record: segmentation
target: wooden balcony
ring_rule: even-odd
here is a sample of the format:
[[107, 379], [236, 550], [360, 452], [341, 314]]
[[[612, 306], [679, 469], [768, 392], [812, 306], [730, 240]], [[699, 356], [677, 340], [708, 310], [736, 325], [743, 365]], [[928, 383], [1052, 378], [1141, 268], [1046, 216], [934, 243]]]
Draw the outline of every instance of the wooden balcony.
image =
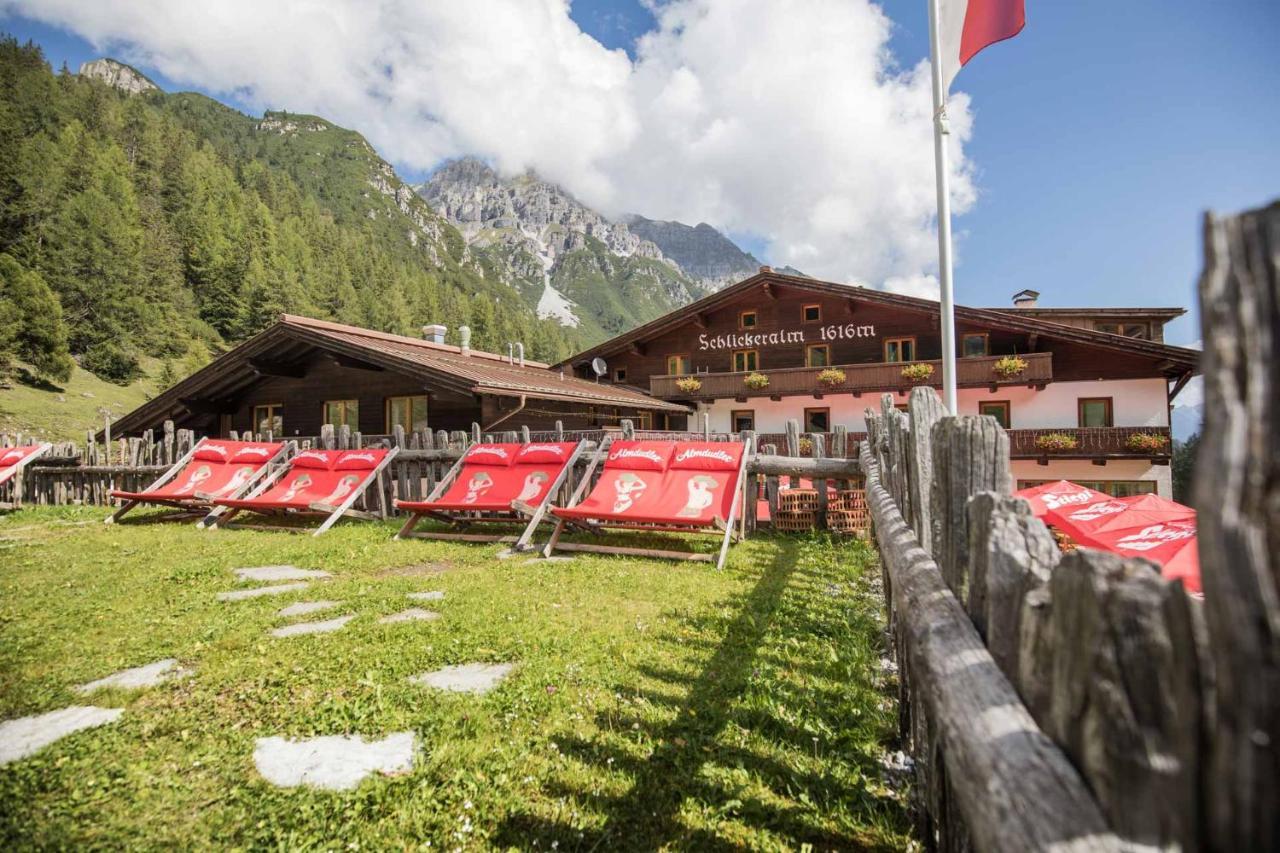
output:
[[[1158, 463], [1166, 463], [1170, 458], [1172, 450], [1171, 430], [1167, 427], [1133, 427], [1073, 428], [1058, 427], [1038, 429], [1014, 429], [1009, 431], [1011, 459], [1059, 459], [1063, 458], [1082, 459], [1149, 459]], [[1136, 449], [1130, 445], [1130, 437], [1138, 434], [1159, 436], [1164, 439], [1163, 450]], [[1049, 434], [1069, 436], [1075, 440], [1076, 447], [1048, 449], [1036, 441]]]
[[[786, 368], [756, 371], [770, 378], [768, 386], [761, 389], [748, 388], [743, 382], [748, 373], [739, 372], [695, 374], [702, 386], [692, 393], [680, 390], [675, 383], [686, 377], [666, 375], [650, 376], [650, 393], [662, 399], [699, 401], [804, 395], [832, 395], [846, 393], [860, 395], [865, 392], [904, 391], [919, 383], [941, 388], [941, 360], [907, 363], [877, 363], [834, 366], [845, 373], [845, 382], [835, 385], [821, 384], [817, 378], [824, 368]], [[1001, 356], [957, 358], [957, 386], [962, 387], [996, 387], [1008, 385], [1034, 385], [1042, 387], [1053, 379], [1051, 353], [1034, 353], [1021, 356], [1027, 363], [1027, 368], [1015, 377], [997, 375], [992, 366]], [[913, 382], [902, 377], [903, 367], [915, 363], [932, 365], [935, 371], [927, 382]]]

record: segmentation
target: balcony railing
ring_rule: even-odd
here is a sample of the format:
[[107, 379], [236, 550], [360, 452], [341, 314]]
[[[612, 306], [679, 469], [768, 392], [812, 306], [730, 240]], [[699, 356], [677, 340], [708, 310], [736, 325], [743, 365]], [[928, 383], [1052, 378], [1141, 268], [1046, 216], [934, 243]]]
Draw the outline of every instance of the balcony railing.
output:
[[[1065, 428], [1015, 429], [1009, 431], [1011, 459], [1047, 458], [1137, 458], [1166, 460], [1170, 457], [1172, 445], [1170, 428], [1166, 427], [1107, 427], [1103, 428]], [[1065, 435], [1075, 440], [1075, 447], [1046, 447], [1040, 438], [1049, 435]], [[1159, 448], [1150, 449], [1137, 445], [1131, 437], [1136, 435], [1156, 436], [1163, 440]]]
[[[653, 395], [665, 399], [700, 400], [818, 394], [833, 394], [904, 390], [918, 384], [941, 386], [941, 361], [857, 364], [833, 366], [844, 372], [846, 381], [833, 386], [819, 382], [817, 377], [826, 367], [785, 368], [755, 371], [769, 378], [768, 386], [758, 389], [746, 387], [744, 380], [750, 373], [742, 372], [694, 374], [701, 386], [694, 392], [682, 391], [677, 385], [678, 381], [689, 377], [663, 375], [650, 377], [650, 390]], [[994, 366], [1001, 356], [957, 358], [957, 386], [973, 387], [1029, 384], [1044, 385], [1053, 379], [1051, 352], [1022, 355], [1028, 366], [1014, 377], [996, 373]], [[924, 382], [914, 382], [903, 377], [902, 370], [909, 364], [930, 364], [934, 369], [932, 376]]]

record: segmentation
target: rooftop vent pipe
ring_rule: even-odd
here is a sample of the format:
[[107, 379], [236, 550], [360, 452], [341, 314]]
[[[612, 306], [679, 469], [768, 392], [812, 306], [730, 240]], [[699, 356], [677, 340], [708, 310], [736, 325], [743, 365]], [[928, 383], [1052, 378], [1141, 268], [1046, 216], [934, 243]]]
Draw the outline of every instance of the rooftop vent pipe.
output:
[[470, 349], [471, 331], [468, 326], [464, 325], [458, 328], [460, 339], [460, 350], [462, 355], [466, 356], [470, 356], [471, 351]]
[[512, 342], [508, 342], [508, 362], [510, 365], [514, 365], [514, 345]]
[[522, 342], [516, 342], [515, 345], [518, 362], [521, 367], [525, 366], [525, 359], [524, 346]]
[[1036, 306], [1040, 294], [1037, 290], [1025, 289], [1013, 295], [1013, 306], [1019, 308], [1031, 308]]
[[424, 339], [432, 343], [441, 344], [445, 343], [445, 338], [447, 331], [447, 327], [440, 324], [422, 325], [422, 334]]

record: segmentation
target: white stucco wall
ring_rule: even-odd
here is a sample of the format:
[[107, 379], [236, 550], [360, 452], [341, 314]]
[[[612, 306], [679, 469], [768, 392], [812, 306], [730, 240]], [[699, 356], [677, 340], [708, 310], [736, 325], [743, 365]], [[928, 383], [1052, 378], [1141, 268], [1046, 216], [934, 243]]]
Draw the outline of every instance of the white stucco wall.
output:
[[[960, 414], [977, 414], [980, 401], [1006, 400], [1010, 403], [1011, 429], [1027, 429], [1078, 426], [1077, 402], [1080, 398], [1112, 397], [1114, 426], [1169, 426], [1166, 384], [1162, 378], [1050, 383], [1043, 391], [1020, 386], [1000, 387], [994, 394], [987, 389], [960, 389], [957, 395]], [[785, 397], [779, 401], [752, 397], [745, 404], [723, 399], [708, 406], [704, 403], [689, 421], [691, 430], [701, 430], [703, 411], [711, 414], [710, 426], [713, 431], [728, 431], [731, 427], [731, 411], [751, 409], [755, 414], [756, 430], [762, 432], [783, 432], [788, 419], [802, 419], [804, 408], [829, 408], [833, 426], [842, 425], [855, 432], [865, 431], [864, 411], [868, 406], [879, 409], [880, 393], [865, 393], [860, 399], [846, 393], [826, 396], [819, 401], [807, 396]], [[906, 403], [906, 395], [895, 395], [896, 402]]]
[[1054, 480], [1063, 479], [1075, 482], [1098, 481], [1129, 481], [1154, 480], [1157, 485], [1157, 495], [1172, 500], [1172, 481], [1171, 466], [1152, 465], [1149, 461], [1141, 459], [1108, 460], [1104, 466], [1093, 465], [1089, 459], [1075, 460], [1052, 459], [1047, 466], [1041, 466], [1034, 460], [1012, 460], [1011, 467], [1015, 490], [1020, 480]]

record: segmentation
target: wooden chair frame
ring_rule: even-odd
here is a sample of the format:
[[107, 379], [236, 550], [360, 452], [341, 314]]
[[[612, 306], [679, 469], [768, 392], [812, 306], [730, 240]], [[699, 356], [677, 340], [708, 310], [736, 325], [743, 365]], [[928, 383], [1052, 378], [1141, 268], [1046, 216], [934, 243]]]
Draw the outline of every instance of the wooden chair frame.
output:
[[[513, 502], [511, 512], [485, 511], [455, 513], [448, 510], [412, 510], [411, 515], [396, 535], [396, 539], [413, 538], [475, 542], [496, 542], [513, 543], [514, 551], [526, 551], [532, 547], [531, 541], [556, 495], [572, 472], [586, 445], [586, 441], [579, 441], [557, 476], [547, 490], [541, 503], [536, 507], [520, 502]], [[453, 527], [464, 529], [473, 524], [527, 522], [520, 536], [434, 531], [415, 531], [415, 527], [426, 517], [445, 522]], [[465, 451], [427, 497], [426, 502], [438, 500], [456, 480], [466, 460]]]
[[[32, 462], [49, 452], [53, 445], [48, 442], [42, 442], [37, 445], [37, 449], [14, 465], [6, 478], [0, 482], [0, 487], [12, 483], [16, 499], [12, 501], [0, 502], [0, 510], [11, 510], [19, 506], [21, 502], [18, 490], [21, 486], [23, 475], [23, 469]], [[1, 451], [11, 448], [0, 448]]]
[[[585, 543], [563, 543], [559, 541], [567, 525], [595, 534], [607, 529], [702, 534], [713, 532], [705, 526], [688, 526], [673, 522], [660, 524], [640, 522], [630, 523], [613, 519], [597, 522], [557, 517], [557, 524], [542, 551], [543, 557], [550, 557], [556, 550], [646, 557], [662, 559], [714, 562], [718, 570], [723, 568], [731, 539], [743, 537], [735, 534], [735, 524], [744, 496], [743, 484], [750, 455], [750, 447], [746, 444], [738, 470], [738, 478], [727, 519], [715, 519], [712, 530], [722, 534], [722, 540], [717, 557], [702, 553]], [[608, 446], [602, 442], [602, 446], [588, 468], [568, 504], [571, 508], [579, 503], [590, 484], [596, 467], [607, 452]]]
[[[352, 509], [352, 504], [366, 492], [372, 483], [381, 483], [384, 470], [399, 452], [399, 448], [392, 446], [382, 461], [367, 473], [364, 479], [336, 506], [314, 502], [305, 510], [288, 508], [266, 507], [257, 508], [221, 507], [227, 511], [224, 515], [206, 517], [198, 526], [203, 529], [234, 528], [297, 532], [307, 532], [307, 528], [292, 528], [279, 525], [231, 523], [233, 518], [246, 511], [265, 516], [322, 516], [326, 519], [311, 534], [318, 537], [345, 516], [369, 520], [386, 518], [385, 502], [380, 513], [373, 513]], [[292, 468], [288, 465], [283, 465], [269, 478], [243, 499], [252, 499], [264, 493]], [[381, 485], [379, 491], [380, 502], [386, 501]]]
[[[215, 506], [212, 502], [213, 496], [196, 490], [191, 499], [171, 500], [164, 499], [148, 500], [127, 499], [114, 513], [104, 520], [104, 524], [113, 524], [139, 505], [144, 503], [174, 507], [177, 511], [162, 517], [169, 520], [178, 520], [200, 515], [204, 516], [200, 523], [203, 528], [210, 519], [220, 515], [228, 508]], [[263, 463], [253, 477], [228, 497], [235, 498], [253, 494], [254, 485], [266, 477], [270, 478], [273, 466], [287, 459], [291, 452], [292, 442], [284, 442], [279, 451]], [[141, 491], [149, 492], [169, 482], [191, 460], [195, 453], [210, 438], [206, 437], [196, 442], [186, 453], [158, 478]], [[282, 465], [277, 470], [284, 470], [288, 465]]]

